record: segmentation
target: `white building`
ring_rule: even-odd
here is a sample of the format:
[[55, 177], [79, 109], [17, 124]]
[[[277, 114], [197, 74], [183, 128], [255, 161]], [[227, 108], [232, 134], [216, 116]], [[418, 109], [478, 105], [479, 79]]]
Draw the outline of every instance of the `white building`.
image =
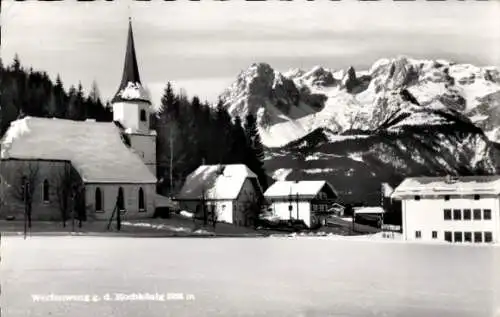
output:
[[251, 171], [248, 167], [242, 164], [233, 164], [229, 165], [202, 165], [189, 175], [179, 193], [174, 199], [179, 202], [180, 208], [195, 213], [197, 218], [203, 217], [204, 212], [203, 208], [206, 207], [209, 215], [215, 214], [218, 221], [223, 222], [231, 223], [242, 226], [248, 226], [252, 224], [258, 211], [256, 208], [259, 208], [258, 202], [262, 197], [262, 189], [260, 185], [256, 174]]
[[308, 227], [312, 227], [321, 224], [326, 216], [334, 201], [338, 196], [334, 188], [327, 181], [314, 181], [278, 181], [268, 188], [264, 194], [265, 199], [271, 203], [271, 208], [273, 215], [285, 220], [294, 219], [298, 219], [303, 220]]
[[402, 224], [403, 235], [406, 240], [441, 240], [458, 243], [464, 242], [485, 243], [498, 243], [500, 239], [500, 176], [472, 176], [459, 178], [443, 177], [431, 177], [409, 178], [403, 181], [392, 194], [392, 198], [402, 200]]

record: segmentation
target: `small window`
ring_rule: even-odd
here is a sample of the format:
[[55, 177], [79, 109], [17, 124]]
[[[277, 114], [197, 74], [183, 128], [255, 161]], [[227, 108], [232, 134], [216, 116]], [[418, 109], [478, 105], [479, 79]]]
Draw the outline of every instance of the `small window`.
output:
[[474, 195], [474, 200], [480, 200], [480, 195]]
[[432, 237], [433, 239], [437, 239], [438, 238], [438, 234], [437, 231], [432, 231]]
[[464, 209], [463, 212], [463, 219], [466, 220], [471, 220], [471, 210], [469, 209]]
[[481, 220], [481, 209], [474, 209], [473, 212], [473, 219], [476, 220]]
[[418, 239], [422, 238], [421, 237], [421, 231], [416, 231], [415, 233], [415, 237]]
[[448, 231], [445, 231], [444, 233], [444, 237], [445, 241], [452, 242], [452, 232]]
[[454, 232], [454, 242], [459, 242], [460, 244], [463, 240], [463, 236], [462, 232]]
[[464, 232], [464, 242], [472, 242], [472, 233], [470, 232]]
[[47, 179], [45, 179], [43, 183], [43, 202], [48, 203], [50, 199], [49, 190], [49, 183]]
[[453, 220], [462, 220], [462, 210], [460, 209], [454, 209], [453, 212]]
[[484, 209], [483, 212], [483, 220], [491, 220], [491, 210], [489, 209]]
[[444, 209], [444, 220], [451, 220], [452, 218], [452, 213], [451, 209]]
[[420, 195], [419, 197], [418, 195], [413, 198], [417, 201], [421, 200], [420, 199]]
[[484, 232], [484, 242], [489, 243], [491, 243], [493, 239], [492, 238], [492, 232]]
[[140, 121], [144, 122], [147, 121], [146, 116], [146, 112], [143, 108], [140, 112]]
[[450, 196], [449, 195], [445, 195], [444, 198], [445, 201], [449, 201], [450, 200]]
[[474, 242], [477, 243], [482, 243], [482, 232], [474, 232]]

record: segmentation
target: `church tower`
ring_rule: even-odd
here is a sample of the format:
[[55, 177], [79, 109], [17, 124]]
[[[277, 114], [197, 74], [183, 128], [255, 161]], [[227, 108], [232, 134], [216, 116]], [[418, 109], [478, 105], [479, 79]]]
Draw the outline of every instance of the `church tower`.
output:
[[113, 120], [119, 122], [124, 128], [126, 133], [129, 137], [131, 146], [141, 157], [152, 173], [156, 176], [156, 132], [150, 129], [150, 115], [153, 111], [151, 101], [147, 93], [143, 87], [140, 79], [135, 49], [131, 19], [129, 18], [128, 34], [124, 65], [122, 79], [117, 92], [112, 100]]

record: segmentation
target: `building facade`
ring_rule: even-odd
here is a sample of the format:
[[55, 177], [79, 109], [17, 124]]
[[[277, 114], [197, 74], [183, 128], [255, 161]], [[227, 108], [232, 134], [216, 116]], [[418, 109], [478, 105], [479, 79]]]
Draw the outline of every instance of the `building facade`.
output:
[[211, 220], [213, 214], [218, 222], [224, 222], [242, 226], [249, 226], [253, 225], [257, 212], [256, 208], [259, 208], [259, 200], [262, 199], [262, 190], [255, 173], [242, 164], [232, 164], [228, 165], [202, 165], [189, 175], [175, 200], [179, 202], [180, 208], [187, 211], [195, 213], [196, 218], [203, 218], [205, 214]]
[[270, 203], [270, 210], [274, 216], [284, 220], [298, 219], [303, 221], [309, 227], [313, 227], [321, 225], [329, 214], [334, 214], [334, 211], [329, 212], [336, 199], [338, 196], [334, 188], [327, 181], [277, 181], [267, 189], [264, 195], [267, 202]]
[[460, 178], [440, 177], [411, 178], [406, 180], [393, 192], [392, 197], [401, 201], [402, 207], [402, 225], [403, 235], [406, 240], [443, 241], [458, 243], [500, 243], [500, 176], [473, 176]]

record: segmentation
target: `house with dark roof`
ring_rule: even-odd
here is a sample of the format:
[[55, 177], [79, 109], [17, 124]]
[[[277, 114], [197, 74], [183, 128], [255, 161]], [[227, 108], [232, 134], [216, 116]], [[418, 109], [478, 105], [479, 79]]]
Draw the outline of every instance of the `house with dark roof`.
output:
[[78, 217], [83, 218], [109, 219], [114, 210], [122, 210], [125, 217], [151, 217], [158, 205], [167, 203], [156, 192], [156, 132], [150, 128], [150, 121], [153, 110], [151, 101], [141, 82], [135, 48], [131, 21], [129, 21], [125, 58], [122, 79], [118, 89], [112, 100], [114, 122], [76, 121], [51, 118], [26, 117], [13, 122], [1, 140], [0, 173], [3, 180], [0, 187], [0, 193], [2, 197], [2, 208], [0, 212], [2, 216], [23, 216], [27, 200], [31, 206], [32, 219], [56, 220], [65, 217], [69, 210], [77, 210]]
[[213, 215], [218, 221], [230, 223], [243, 226], [248, 226], [252, 225], [255, 219], [259, 206], [258, 202], [262, 199], [262, 190], [256, 174], [243, 164], [231, 164], [227, 165], [201, 165], [194, 171], [188, 175], [183, 186], [175, 199], [179, 204], [181, 209], [195, 213], [197, 218], [203, 218], [206, 213], [211, 220]]
[[329, 182], [318, 180], [307, 180], [302, 181], [277, 181], [268, 188], [264, 194], [265, 199], [270, 205], [270, 210], [274, 216], [286, 220], [296, 219], [303, 220], [308, 227], [313, 227], [321, 225], [329, 215], [335, 214], [338, 210], [331, 210], [338, 196], [337, 192]]
[[400, 200], [402, 205], [402, 225], [403, 235], [406, 240], [444, 241], [458, 243], [500, 243], [500, 175], [495, 176], [427, 177], [407, 178], [395, 189], [391, 196], [394, 199]]

